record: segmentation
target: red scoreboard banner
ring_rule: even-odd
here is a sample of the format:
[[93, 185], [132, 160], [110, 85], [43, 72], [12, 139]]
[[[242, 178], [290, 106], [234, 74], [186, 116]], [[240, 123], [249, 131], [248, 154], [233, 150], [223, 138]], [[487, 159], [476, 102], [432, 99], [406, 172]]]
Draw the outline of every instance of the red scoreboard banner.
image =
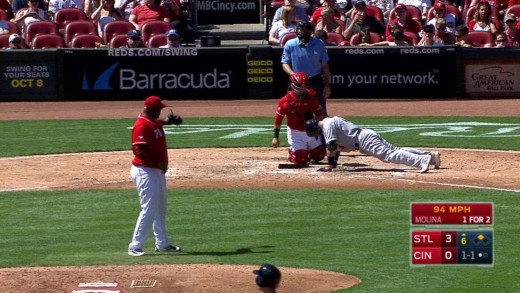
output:
[[493, 265], [493, 230], [413, 230], [411, 233], [411, 265]]
[[411, 225], [486, 225], [488, 226], [493, 225], [493, 203], [412, 203], [410, 208], [411, 214]]

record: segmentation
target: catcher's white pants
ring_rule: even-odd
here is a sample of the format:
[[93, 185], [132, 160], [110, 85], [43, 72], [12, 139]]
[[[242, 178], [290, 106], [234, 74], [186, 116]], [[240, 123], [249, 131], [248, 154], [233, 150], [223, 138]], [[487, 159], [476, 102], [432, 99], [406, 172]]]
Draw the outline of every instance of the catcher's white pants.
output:
[[171, 245], [170, 240], [167, 235], [165, 221], [166, 221], [167, 201], [167, 191], [165, 174], [159, 169], [143, 167], [139, 167], [132, 165], [131, 170], [131, 176], [136, 186], [138, 192], [141, 211], [138, 217], [135, 228], [132, 240], [129, 245], [129, 249], [141, 249], [152, 231], [154, 232], [156, 246], [165, 247]]
[[300, 150], [305, 150], [310, 151], [318, 147], [322, 144], [320, 137], [316, 138], [317, 137], [309, 137], [305, 131], [294, 130], [287, 126], [287, 135], [288, 143], [293, 151]]

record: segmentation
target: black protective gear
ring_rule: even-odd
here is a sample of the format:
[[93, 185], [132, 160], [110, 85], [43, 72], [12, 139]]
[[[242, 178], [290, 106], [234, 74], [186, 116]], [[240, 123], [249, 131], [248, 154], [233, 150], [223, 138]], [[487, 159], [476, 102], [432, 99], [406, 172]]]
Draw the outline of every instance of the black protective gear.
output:
[[332, 151], [336, 151], [337, 147], [336, 142], [336, 140], [332, 140], [326, 144], [327, 150]]
[[306, 122], [306, 132], [309, 137], [317, 137], [321, 134], [321, 130], [319, 126], [318, 121], [315, 119], [311, 119]]
[[252, 271], [256, 274], [256, 283], [259, 287], [276, 288], [280, 282], [281, 278], [281, 273], [277, 267], [271, 264], [262, 264], [259, 270]]
[[314, 31], [314, 27], [311, 22], [307, 21], [302, 21], [297, 24], [297, 36], [302, 42], [307, 43], [310, 39]]

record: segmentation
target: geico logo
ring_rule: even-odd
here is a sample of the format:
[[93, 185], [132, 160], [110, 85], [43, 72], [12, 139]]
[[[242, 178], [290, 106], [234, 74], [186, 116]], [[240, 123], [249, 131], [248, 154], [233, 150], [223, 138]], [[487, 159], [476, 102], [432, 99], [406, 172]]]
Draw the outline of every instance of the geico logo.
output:
[[269, 77], [251, 77], [249, 78], [248, 79], [248, 83], [271, 83], [273, 82], [273, 78]]
[[272, 66], [273, 62], [270, 60], [250, 60], [249, 62], [248, 60], [248, 65], [251, 66]]
[[141, 73], [137, 73], [132, 69], [121, 69], [119, 72], [120, 88], [125, 90], [132, 89], [174, 89], [178, 88], [185, 89], [192, 89], [203, 88], [207, 89], [214, 88], [230, 88], [230, 73], [219, 73], [215, 67], [212, 72], [202, 73], [183, 73], [179, 74], [155, 73], [149, 73], [145, 74]]
[[253, 74], [271, 74], [273, 72], [272, 69], [268, 69], [261, 68], [257, 69], [248, 69], [248, 73]]

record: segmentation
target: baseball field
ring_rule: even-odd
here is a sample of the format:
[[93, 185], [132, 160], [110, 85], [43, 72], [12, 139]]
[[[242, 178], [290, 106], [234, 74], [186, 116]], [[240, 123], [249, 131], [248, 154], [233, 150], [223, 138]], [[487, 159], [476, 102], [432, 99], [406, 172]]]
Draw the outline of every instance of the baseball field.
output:
[[[275, 263], [282, 271], [281, 292], [520, 292], [518, 260], [520, 237], [519, 225], [520, 217], [520, 99], [488, 100], [407, 101], [329, 100], [329, 114], [343, 117], [363, 127], [372, 128], [395, 145], [440, 151], [442, 167], [423, 174], [402, 165], [387, 164], [359, 153], [343, 154], [340, 158], [341, 170], [329, 173], [318, 173], [319, 164], [301, 169], [278, 169], [278, 164], [287, 162], [287, 147], [271, 148], [273, 116], [277, 101], [172, 101], [174, 111], [185, 118], [182, 126], [166, 127], [171, 168], [167, 173], [169, 191], [168, 228], [175, 245], [183, 246], [183, 253], [173, 254], [154, 253], [152, 238], [145, 248], [146, 256], [128, 257], [127, 248], [139, 210], [137, 194], [130, 179], [130, 130], [137, 115], [142, 109], [142, 101], [122, 102], [0, 103], [0, 128], [2, 147], [0, 151], [0, 248], [0, 292], [81, 292], [100, 290], [109, 292], [257, 292], [252, 271], [263, 263]], [[494, 231], [493, 264], [484, 266], [464, 265], [411, 266], [410, 204], [415, 202], [454, 203], [485, 202], [494, 204]], [[150, 281], [154, 286], [135, 287]]]

